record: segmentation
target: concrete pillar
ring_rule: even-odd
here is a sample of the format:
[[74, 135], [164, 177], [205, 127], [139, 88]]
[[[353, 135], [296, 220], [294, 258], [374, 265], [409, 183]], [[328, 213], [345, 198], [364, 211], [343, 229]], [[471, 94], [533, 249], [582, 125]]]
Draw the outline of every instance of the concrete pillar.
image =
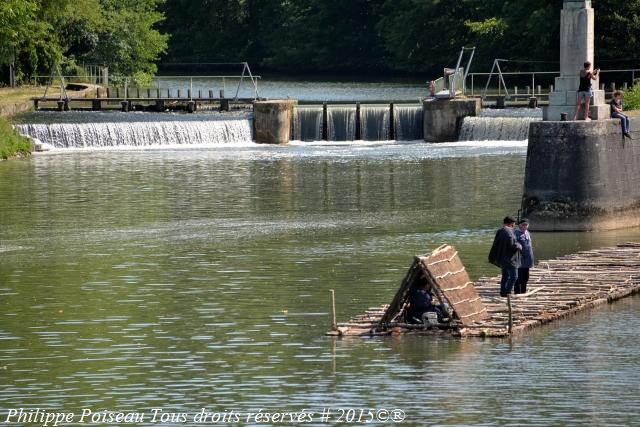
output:
[[257, 143], [280, 144], [285, 144], [290, 141], [291, 123], [292, 125], [294, 107], [298, 101], [290, 100], [273, 100], [271, 101], [258, 101], [254, 102], [254, 127], [255, 133], [254, 138]]
[[[522, 208], [525, 216], [531, 220], [531, 229], [542, 231], [580, 231], [613, 229], [640, 225], [640, 188], [637, 184], [640, 179], [640, 145], [626, 140], [622, 135], [619, 120], [601, 120], [589, 122], [578, 121], [556, 122], [533, 122], [530, 128]], [[632, 118], [631, 132], [637, 135], [640, 124]]]
[[[594, 27], [595, 17], [593, 8], [590, 0], [564, 0], [561, 16], [560, 33], [561, 42], [560, 49], [560, 77], [555, 79], [555, 91], [549, 95], [549, 107], [544, 110], [544, 120], [558, 121], [561, 113], [565, 112], [572, 116], [574, 111], [577, 98], [577, 90], [579, 86], [579, 74], [585, 61], [594, 62]], [[593, 80], [594, 93], [591, 110], [591, 119], [609, 118], [609, 111], [604, 98], [604, 91], [598, 90], [599, 80]]]
[[424, 138], [426, 142], [457, 142], [460, 126], [463, 118], [469, 116], [475, 116], [479, 114], [481, 109], [481, 100], [478, 98], [464, 99], [437, 100], [427, 99], [423, 101], [423, 117]]

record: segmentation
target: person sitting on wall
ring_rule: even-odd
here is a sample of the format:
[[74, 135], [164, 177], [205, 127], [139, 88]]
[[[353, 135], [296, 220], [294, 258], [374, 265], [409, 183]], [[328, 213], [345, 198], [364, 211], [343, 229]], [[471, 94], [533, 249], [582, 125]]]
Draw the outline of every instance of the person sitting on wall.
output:
[[431, 283], [423, 276], [414, 285], [410, 290], [409, 299], [409, 307], [407, 311], [407, 322], [410, 323], [419, 324], [424, 323], [423, 317], [429, 312], [436, 312], [439, 322], [442, 322], [444, 318], [442, 308], [433, 304], [433, 297], [431, 291]]
[[624, 96], [623, 92], [618, 90], [614, 92], [613, 97], [610, 103], [610, 117], [613, 119], [620, 119], [621, 123], [622, 131], [623, 135], [628, 138], [631, 138], [630, 132], [630, 120], [628, 116], [622, 113], [623, 109], [622, 101]]
[[577, 120], [580, 108], [584, 101], [585, 106], [584, 121], [590, 121], [589, 114], [591, 99], [593, 97], [592, 80], [596, 80], [598, 78], [600, 70], [598, 69], [591, 71], [592, 64], [588, 61], [584, 63], [584, 67], [580, 72], [580, 82], [578, 90], [576, 107], [573, 119], [575, 121]]

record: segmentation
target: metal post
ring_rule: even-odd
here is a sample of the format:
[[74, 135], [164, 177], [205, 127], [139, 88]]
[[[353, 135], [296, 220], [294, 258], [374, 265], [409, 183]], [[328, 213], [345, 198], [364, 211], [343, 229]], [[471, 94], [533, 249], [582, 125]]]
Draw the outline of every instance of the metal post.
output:
[[328, 109], [327, 104], [325, 101], [323, 104], [323, 118], [322, 135], [322, 139], [326, 141], [328, 140], [328, 122], [327, 124], [328, 118]]
[[332, 330], [336, 330], [337, 328], [336, 314], [335, 301], [335, 292], [332, 288], [330, 291], [331, 295], [332, 313]]

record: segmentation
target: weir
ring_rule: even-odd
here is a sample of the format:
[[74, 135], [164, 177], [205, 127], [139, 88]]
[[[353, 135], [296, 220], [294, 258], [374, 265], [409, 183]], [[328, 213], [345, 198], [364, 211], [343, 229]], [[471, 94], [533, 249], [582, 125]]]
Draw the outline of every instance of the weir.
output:
[[171, 145], [198, 144], [222, 144], [252, 141], [252, 120], [246, 118], [228, 119], [224, 120], [203, 118], [199, 120], [169, 120], [169, 117], [156, 115], [144, 121], [129, 115], [113, 114], [112, 121], [71, 123], [54, 123], [50, 124], [40, 123], [16, 125], [17, 130], [21, 133], [57, 148], [80, 148], [101, 147]]
[[542, 120], [542, 110], [538, 108], [512, 108], [508, 109], [483, 109], [477, 117], [465, 117], [463, 120], [458, 141], [483, 141], [487, 140], [500, 141], [520, 141], [527, 140], [529, 136], [530, 123]]

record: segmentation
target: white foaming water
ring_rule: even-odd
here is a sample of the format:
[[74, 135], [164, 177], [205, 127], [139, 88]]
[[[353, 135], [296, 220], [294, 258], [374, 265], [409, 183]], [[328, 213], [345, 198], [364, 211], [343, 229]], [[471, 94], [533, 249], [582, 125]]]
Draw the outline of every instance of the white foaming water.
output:
[[16, 129], [21, 133], [57, 148], [137, 147], [189, 145], [246, 143], [252, 140], [252, 123], [251, 119], [209, 120], [200, 119], [190, 120], [175, 120], [158, 118], [157, 121], [146, 120], [61, 123], [36, 123], [16, 125]]
[[388, 106], [363, 106], [361, 109], [361, 129], [362, 139], [366, 141], [372, 141], [389, 140], [389, 132], [390, 110]]
[[317, 141], [322, 139], [322, 127], [323, 111], [322, 107], [297, 107], [294, 114], [293, 133], [294, 139], [300, 141]]
[[458, 140], [461, 141], [522, 141], [528, 139], [530, 122], [542, 120], [538, 118], [526, 117], [464, 117]]
[[526, 117], [542, 119], [543, 117], [543, 110], [539, 108], [516, 108], [496, 109], [489, 108], [481, 110], [479, 117]]
[[332, 141], [352, 141], [355, 139], [356, 131], [356, 107], [336, 107], [332, 106], [327, 109], [327, 129], [328, 139]]
[[422, 106], [395, 106], [394, 113], [395, 139], [401, 141], [408, 141], [421, 140], [424, 138], [423, 125], [423, 110]]

